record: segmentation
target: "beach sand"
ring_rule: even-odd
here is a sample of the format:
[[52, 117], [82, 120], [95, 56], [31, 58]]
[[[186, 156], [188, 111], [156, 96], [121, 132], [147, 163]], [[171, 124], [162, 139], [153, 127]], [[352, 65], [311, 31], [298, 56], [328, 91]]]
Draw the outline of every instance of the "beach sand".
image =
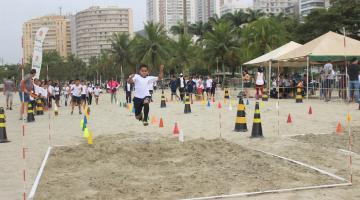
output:
[[[302, 104], [296, 104], [294, 99], [280, 100], [280, 110], [279, 117], [276, 105], [277, 100], [271, 99], [260, 108], [264, 139], [250, 139], [255, 103], [254, 99], [249, 100], [250, 104], [246, 107], [248, 132], [244, 133], [233, 132], [236, 114], [236, 91], [230, 92], [234, 102], [231, 112], [228, 104], [224, 104], [220, 94], [217, 99], [221, 99], [222, 109], [217, 109], [218, 100], [208, 108], [199, 102], [193, 102], [191, 114], [183, 114], [184, 105], [177, 102], [168, 102], [165, 109], [160, 109], [160, 91], [156, 91], [154, 98], [155, 102], [151, 104], [150, 116], [156, 116], [158, 122], [161, 116], [164, 121], [164, 129], [154, 125], [146, 127], [136, 120], [129, 110], [110, 103], [110, 95], [103, 95], [99, 106], [92, 105], [88, 127], [94, 136], [94, 147], [89, 147], [88, 151], [86, 141], [82, 136], [80, 121], [83, 116], [78, 114], [70, 115], [70, 109], [62, 106], [58, 118], [52, 115], [36, 116], [36, 123], [25, 123], [25, 138], [22, 137], [22, 123], [18, 119], [18, 111], [7, 112], [7, 130], [10, 143], [0, 144], [0, 157], [3, 164], [0, 173], [0, 183], [0, 199], [21, 200], [24, 189], [22, 178], [22, 168], [27, 169], [25, 190], [28, 194], [49, 144], [54, 147], [37, 195], [44, 195], [61, 182], [61, 178], [73, 173], [77, 175], [69, 187], [80, 184], [77, 191], [50, 199], [86, 199], [85, 195], [110, 195], [108, 199], [153, 199], [140, 195], [151, 194], [151, 186], [145, 194], [137, 193], [137, 188], [125, 193], [130, 196], [118, 197], [111, 196], [111, 191], [119, 189], [118, 181], [121, 181], [121, 174], [111, 176], [110, 172], [121, 173], [125, 170], [116, 165], [128, 160], [121, 160], [118, 156], [122, 155], [121, 146], [126, 146], [131, 149], [141, 148], [141, 144], [124, 141], [151, 141], [151, 147], [156, 149], [162, 146], [175, 150], [181, 147], [172, 137], [172, 129], [176, 121], [185, 136], [185, 145], [197, 147], [196, 150], [204, 154], [185, 156], [189, 149], [183, 149], [179, 155], [170, 154], [164, 158], [158, 154], [154, 153], [160, 160], [175, 163], [179, 157], [188, 159], [200, 157], [207, 163], [218, 159], [227, 164], [211, 166], [201, 173], [212, 173], [224, 166], [223, 172], [214, 174], [215, 178], [206, 177], [210, 186], [188, 187], [188, 194], [183, 193], [161, 192], [157, 189], [167, 182], [156, 185], [155, 190], [161, 199], [172, 199], [221, 193], [235, 193], [265, 189], [278, 189], [282, 187], [301, 186], [309, 186], [315, 184], [330, 184], [335, 180], [313, 172], [305, 176], [307, 169], [248, 150], [255, 149], [269, 152], [294, 159], [330, 172], [348, 179], [349, 175], [347, 154], [338, 150], [338, 148], [346, 148], [343, 138], [338, 146], [335, 132], [337, 123], [346, 124], [346, 115], [348, 111], [352, 116], [351, 127], [356, 139], [354, 141], [354, 151], [358, 153], [358, 128], [360, 124], [360, 112], [355, 104], [347, 105], [340, 101], [326, 103], [316, 99], [306, 101]], [[354, 184], [350, 187], [324, 189], [245, 197], [245, 199], [292, 199], [307, 200], [311, 199], [336, 200], [360, 199], [360, 189], [358, 177], [360, 176], [360, 163], [358, 154], [353, 154], [353, 170]], [[102, 152], [100, 144], [104, 147], [103, 151], [109, 150], [106, 145], [108, 141], [110, 151], [120, 152], [109, 157], [103, 166], [91, 168], [91, 164], [106, 158], [92, 158], [90, 153]], [[86, 170], [97, 169], [93, 177], [103, 177], [101, 173], [115, 178], [103, 183], [107, 188], [103, 189], [101, 182], [90, 180]], [[270, 165], [271, 171], [256, 171], [252, 174], [243, 169], [251, 169], [247, 164], [239, 163], [245, 161], [265, 166]], [[72, 163], [62, 173], [60, 168], [53, 167], [57, 159]], [[163, 181], [166, 172], [155, 169], [153, 178]], [[218, 149], [228, 149], [228, 145], [239, 151], [246, 151], [244, 155], [240, 153], [235, 155]], [[21, 156], [23, 142], [26, 149], [26, 162], [24, 163]], [[87, 166], [83, 171], [75, 166], [77, 162], [83, 163]], [[133, 182], [141, 183], [141, 179], [151, 178], [140, 173], [139, 179]], [[121, 141], [118, 148], [111, 143], [112, 139]], [[292, 115], [293, 123], [286, 124], [288, 114]], [[217, 152], [221, 155], [217, 158], [206, 157]], [[207, 152], [203, 152], [201, 144], [214, 148], [206, 148]], [[51, 182], [53, 176], [59, 176], [58, 182]], [[307, 114], [310, 105], [314, 111], [312, 115]], [[4, 97], [0, 96], [0, 105], [4, 105]], [[228, 180], [220, 179], [221, 175], [228, 176]], [[124, 100], [125, 96], [122, 92], [118, 98]], [[173, 178], [179, 176], [174, 168]], [[256, 160], [253, 155], [257, 155], [262, 159]], [[310, 137], [324, 137], [324, 139], [314, 139]], [[41, 188], [46, 183], [48, 190]], [[259, 176], [258, 179], [252, 180], [254, 176]], [[140, 151], [138, 157], [145, 153]], [[169, 92], [165, 96], [170, 99]], [[55, 147], [60, 145], [71, 147]], [[224, 140], [219, 140], [220, 134]], [[66, 152], [70, 154], [67, 160]], [[76, 159], [70, 159], [77, 154]], [[125, 167], [130, 168], [129, 162]], [[305, 139], [300, 138], [304, 135]]]

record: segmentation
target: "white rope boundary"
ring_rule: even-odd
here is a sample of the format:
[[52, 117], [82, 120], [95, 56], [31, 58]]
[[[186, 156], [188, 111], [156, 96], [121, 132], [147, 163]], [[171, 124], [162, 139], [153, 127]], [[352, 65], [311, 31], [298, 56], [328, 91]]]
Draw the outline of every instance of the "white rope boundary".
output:
[[43, 172], [47, 161], [51, 151], [52, 147], [48, 147], [47, 151], [43, 160], [40, 168], [37, 175], [33, 185], [29, 194], [28, 199], [33, 199], [38, 186]]
[[180, 199], [183, 200], [201, 200], [216, 199], [220, 199], [236, 197], [252, 196], [265, 194], [276, 193], [281, 193], [295, 191], [309, 190], [316, 189], [330, 188], [337, 187], [350, 186], [353, 184], [347, 180], [346, 179], [329, 172], [325, 171], [313, 166], [288, 158], [271, 153], [259, 150], [253, 149], [252, 150], [256, 151], [275, 157], [291, 162], [316, 171], [320, 173], [331, 177], [338, 180], [345, 182], [345, 183], [336, 184], [332, 184], [313, 186], [290, 188], [274, 190], [269, 190], [254, 192], [241, 193], [224, 195], [213, 196], [203, 197], [190, 198], [186, 199]]

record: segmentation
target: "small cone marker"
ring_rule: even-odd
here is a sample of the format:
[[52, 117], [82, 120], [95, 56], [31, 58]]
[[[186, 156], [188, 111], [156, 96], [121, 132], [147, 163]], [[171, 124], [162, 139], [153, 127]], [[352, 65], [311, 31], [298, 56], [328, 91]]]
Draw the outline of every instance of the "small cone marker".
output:
[[224, 93], [224, 103], [226, 99], [230, 99], [229, 92], [228, 88], [225, 88]]
[[132, 113], [135, 113], [135, 107], [132, 107]]
[[343, 129], [340, 122], [338, 122], [336, 129], [336, 133], [337, 135], [341, 135], [343, 131]]
[[179, 130], [178, 125], [179, 124], [175, 123], [173, 131], [173, 135], [177, 136], [179, 134]]
[[213, 103], [215, 103], [215, 98], [212, 98]]
[[151, 123], [152, 125], [156, 125], [157, 124], [157, 120], [155, 116], [154, 115], [151, 119]]
[[85, 128], [84, 131], [84, 135], [83, 133], [84, 138], [88, 138], [89, 137], [89, 133], [88, 128]]
[[93, 137], [91, 132], [89, 132], [89, 134], [87, 138], [88, 140], [88, 144], [91, 145], [93, 144]]
[[222, 107], [221, 103], [219, 101], [218, 105], [218, 109], [221, 109]]
[[160, 119], [159, 128], [163, 128], [164, 126], [163, 120], [162, 117]]
[[208, 107], [212, 106], [210, 105], [210, 101], [208, 99], [207, 106]]
[[226, 106], [227, 103], [227, 99], [224, 99], [224, 103]]
[[290, 114], [289, 114], [287, 119], [287, 123], [292, 123], [292, 119]]
[[263, 101], [260, 101], [260, 108], [263, 108], [265, 105]]
[[346, 119], [348, 123], [352, 120], [352, 115], [351, 117], [350, 113], [348, 113]]
[[296, 92], [297, 90], [296, 94], [296, 98], [295, 96], [296, 102], [297, 103], [303, 103], [302, 90], [302, 88], [298, 86]]
[[206, 104], [205, 100], [203, 100], [205, 99], [201, 100], [201, 105], [205, 106]]
[[229, 107], [229, 111], [232, 111], [232, 104], [230, 102]]
[[310, 105], [308, 113], [310, 116], [312, 113], [312, 107]]
[[184, 136], [183, 131], [180, 131], [179, 136], [179, 140], [182, 144], [184, 141]]
[[247, 99], [246, 101], [246, 105], [249, 105], [249, 100]]
[[80, 128], [83, 128], [84, 126], [84, 120], [83, 118], [80, 122]]

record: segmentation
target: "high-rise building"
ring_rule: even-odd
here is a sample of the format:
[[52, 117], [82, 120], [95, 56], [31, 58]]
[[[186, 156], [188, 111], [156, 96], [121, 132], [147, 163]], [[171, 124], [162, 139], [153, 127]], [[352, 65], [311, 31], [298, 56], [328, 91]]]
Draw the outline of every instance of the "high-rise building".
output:
[[299, 0], [254, 0], [253, 2], [254, 10], [259, 10], [267, 14], [273, 14], [286, 13], [286, 9], [293, 6]]
[[251, 5], [244, 0], [224, 0], [224, 4], [221, 7], [221, 16], [228, 13], [234, 13], [236, 11], [240, 10], [247, 11], [245, 10], [251, 7]]
[[[165, 27], [168, 32], [170, 31], [171, 27], [183, 22], [183, 15], [184, 11], [183, 6], [183, 0], [147, 0], [146, 4], [147, 16], [147, 21], [156, 22], [161, 24]], [[186, 0], [186, 6], [187, 22], [190, 23], [194, 23], [195, 21], [195, 0]]]
[[299, 3], [299, 7], [301, 19], [302, 18], [306, 16], [312, 11], [316, 9], [326, 9], [330, 7], [330, 0], [300, 0]]
[[35, 18], [25, 22], [23, 25], [23, 54], [25, 63], [30, 63], [34, 48], [35, 35], [38, 29], [42, 27], [47, 27], [50, 29], [46, 35], [43, 45], [43, 50], [45, 51], [54, 50], [58, 52], [60, 56], [67, 57], [71, 52], [71, 43], [70, 24], [70, 20], [65, 16], [61, 16], [53, 15], [51, 16], [46, 16]]
[[223, 6], [224, 2], [224, 0], [195, 0], [195, 4], [196, 20], [197, 21], [207, 22], [211, 16], [212, 17], [216, 16], [220, 17], [221, 13], [221, 7]]
[[100, 54], [102, 50], [109, 49], [111, 48], [111, 43], [109, 39], [116, 33], [126, 33], [132, 35], [133, 33], [133, 17], [132, 10], [127, 8], [109, 7], [105, 8], [97, 7], [97, 6], [78, 12], [76, 15], [75, 21], [76, 27], [76, 55], [80, 58], [87, 62], [88, 62], [91, 57], [96, 57]]

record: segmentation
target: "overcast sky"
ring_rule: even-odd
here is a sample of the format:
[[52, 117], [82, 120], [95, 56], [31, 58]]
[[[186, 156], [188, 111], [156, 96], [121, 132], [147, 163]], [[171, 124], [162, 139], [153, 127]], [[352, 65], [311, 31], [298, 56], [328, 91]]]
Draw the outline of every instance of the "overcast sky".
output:
[[[143, 28], [143, 22], [146, 21], [146, 0], [0, 0], [0, 63], [2, 57], [5, 63], [16, 63], [20, 62], [22, 55], [21, 43], [22, 29], [22, 24], [26, 21], [32, 18], [50, 14], [59, 14], [59, 7], [62, 7], [62, 14], [71, 13], [75, 14], [78, 11], [80, 11], [94, 5], [101, 6], [116, 6], [133, 9], [134, 21], [134, 27], [135, 31], [139, 30]], [[250, 2], [253, 0], [245, 0], [244, 1]]]

